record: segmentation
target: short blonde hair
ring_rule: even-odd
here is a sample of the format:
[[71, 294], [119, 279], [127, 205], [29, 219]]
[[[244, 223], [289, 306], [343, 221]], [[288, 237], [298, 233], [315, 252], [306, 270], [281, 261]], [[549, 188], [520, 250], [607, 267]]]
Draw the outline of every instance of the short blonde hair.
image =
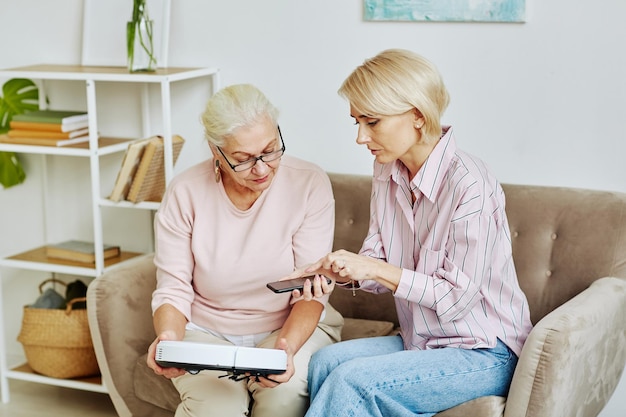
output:
[[449, 104], [449, 95], [438, 70], [432, 63], [416, 53], [407, 50], [397, 49], [388, 49], [367, 60], [353, 71], [343, 83], [338, 92], [343, 97], [347, 99], [355, 109], [365, 115], [398, 115], [414, 109], [418, 110], [424, 118], [425, 123], [421, 130], [426, 141], [436, 141], [441, 135], [441, 117]]
[[208, 101], [201, 118], [204, 129], [205, 136], [208, 142], [216, 146], [223, 146], [228, 137], [232, 135], [235, 130], [244, 127], [251, 127], [267, 118], [276, 126], [279, 113], [277, 109], [258, 88], [250, 84], [236, 84], [224, 88], [215, 93]]

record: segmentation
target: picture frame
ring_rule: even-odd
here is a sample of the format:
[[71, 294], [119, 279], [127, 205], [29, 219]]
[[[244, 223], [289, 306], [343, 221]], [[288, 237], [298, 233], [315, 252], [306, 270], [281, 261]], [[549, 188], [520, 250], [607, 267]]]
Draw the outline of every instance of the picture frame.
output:
[[494, 22], [517, 23], [525, 22], [526, 16], [526, 0], [364, 0], [364, 21], [399, 21], [444, 22]]

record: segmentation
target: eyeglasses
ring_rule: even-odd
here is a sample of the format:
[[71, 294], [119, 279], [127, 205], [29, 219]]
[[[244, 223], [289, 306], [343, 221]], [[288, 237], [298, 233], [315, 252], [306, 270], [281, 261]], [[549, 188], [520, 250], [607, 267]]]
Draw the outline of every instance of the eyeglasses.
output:
[[220, 147], [217, 147], [218, 150], [224, 158], [232, 170], [236, 172], [240, 172], [248, 170], [254, 167], [259, 160], [265, 163], [268, 163], [276, 160], [282, 157], [285, 150], [285, 146], [279, 126], [277, 126], [280, 140], [282, 145], [280, 149], [267, 153], [262, 154], [258, 157], [254, 157], [246, 161], [233, 165], [228, 159]]

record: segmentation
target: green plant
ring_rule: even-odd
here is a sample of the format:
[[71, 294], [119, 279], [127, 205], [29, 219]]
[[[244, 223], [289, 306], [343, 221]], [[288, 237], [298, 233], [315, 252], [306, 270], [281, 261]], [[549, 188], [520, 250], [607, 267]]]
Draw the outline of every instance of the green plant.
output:
[[[156, 68], [156, 58], [154, 54], [153, 31], [153, 23], [149, 18], [145, 0], [133, 0], [133, 6], [132, 19], [127, 24], [127, 43], [128, 67], [130, 71], [154, 71]], [[143, 59], [138, 57], [145, 52]]]
[[[9, 125], [13, 115], [39, 109], [39, 90], [35, 83], [29, 79], [9, 79], [3, 86], [2, 89], [3, 96], [0, 96], [0, 134], [6, 133], [9, 129]], [[11, 152], [0, 152], [0, 183], [5, 189], [24, 182], [26, 176], [21, 164], [15, 153]]]

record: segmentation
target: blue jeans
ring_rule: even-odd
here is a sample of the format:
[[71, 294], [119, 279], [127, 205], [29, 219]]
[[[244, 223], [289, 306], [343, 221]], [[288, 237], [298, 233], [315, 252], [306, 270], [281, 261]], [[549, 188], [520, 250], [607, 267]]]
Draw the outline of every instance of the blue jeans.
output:
[[439, 412], [476, 398], [489, 395], [506, 396], [517, 362], [517, 357], [501, 340], [493, 349], [476, 349], [444, 348], [422, 351], [404, 350], [401, 336], [387, 336], [352, 340], [324, 347], [313, 355], [309, 365], [308, 380], [311, 404], [305, 417], [342, 417], [353, 416], [400, 417], [431, 416]]

